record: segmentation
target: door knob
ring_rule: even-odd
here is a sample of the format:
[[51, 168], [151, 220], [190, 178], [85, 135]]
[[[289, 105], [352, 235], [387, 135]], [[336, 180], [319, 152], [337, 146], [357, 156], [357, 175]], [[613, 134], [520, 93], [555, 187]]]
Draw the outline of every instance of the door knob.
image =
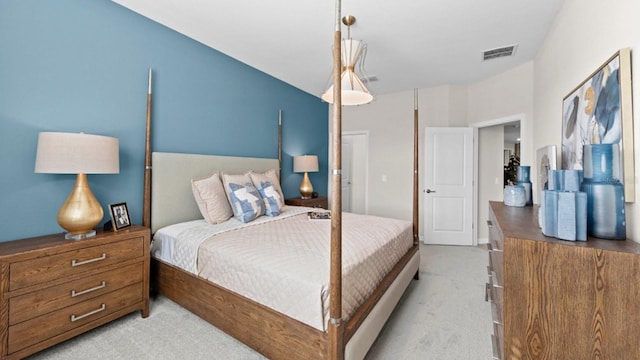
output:
[[427, 194], [431, 193], [435, 193], [437, 191], [435, 191], [428, 189], [426, 191]]

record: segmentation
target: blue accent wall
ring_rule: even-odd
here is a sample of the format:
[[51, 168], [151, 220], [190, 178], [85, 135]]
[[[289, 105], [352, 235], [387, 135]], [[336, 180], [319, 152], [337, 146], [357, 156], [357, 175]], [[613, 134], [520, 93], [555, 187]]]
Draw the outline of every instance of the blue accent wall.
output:
[[144, 163], [144, 146], [148, 69], [153, 68], [153, 151], [195, 153], [259, 157], [277, 157], [278, 109], [283, 110], [283, 168], [282, 185], [286, 197], [299, 196], [298, 187], [303, 175], [292, 173], [292, 156], [317, 153], [321, 171], [310, 175], [315, 190], [325, 196], [327, 191], [328, 135], [328, 105], [318, 98], [231, 58], [110, 1], [34, 0], [2, 0], [0, 4], [0, 230], [0, 241], [63, 232], [56, 220], [58, 210], [72, 189], [75, 175], [35, 174], [34, 167], [38, 133], [42, 131], [80, 132], [117, 137], [120, 142], [120, 173], [112, 175], [88, 175], [91, 188], [105, 210], [104, 223], [108, 218], [108, 204], [126, 201], [134, 223], [141, 223]]

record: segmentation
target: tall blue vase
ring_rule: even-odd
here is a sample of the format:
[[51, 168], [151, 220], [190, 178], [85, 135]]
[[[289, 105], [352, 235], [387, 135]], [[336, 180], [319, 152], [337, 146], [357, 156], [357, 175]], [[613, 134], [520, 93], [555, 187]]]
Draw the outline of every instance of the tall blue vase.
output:
[[617, 144], [592, 144], [583, 146], [584, 179], [581, 187], [582, 191], [587, 193], [587, 231], [589, 235], [600, 238], [611, 239], [626, 239], [626, 225], [623, 186], [620, 181], [620, 166], [619, 160], [620, 152]]
[[525, 190], [526, 206], [533, 206], [532, 188], [532, 184], [530, 180], [530, 166], [519, 166], [517, 169], [516, 185], [524, 187]]

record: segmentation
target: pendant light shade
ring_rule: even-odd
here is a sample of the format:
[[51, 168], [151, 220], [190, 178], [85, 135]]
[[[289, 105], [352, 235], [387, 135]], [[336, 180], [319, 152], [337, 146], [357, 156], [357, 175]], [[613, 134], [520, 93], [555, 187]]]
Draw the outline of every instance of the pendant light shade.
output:
[[[362, 41], [350, 39], [350, 29], [348, 39], [342, 39], [341, 44], [341, 56], [342, 72], [341, 76], [342, 98], [342, 105], [359, 105], [366, 104], [372, 101], [373, 97], [356, 71], [357, 68], [361, 75], [364, 75], [364, 60], [366, 57], [366, 46]], [[334, 103], [333, 85], [331, 85], [321, 97], [325, 101], [332, 104]], [[351, 16], [346, 16], [341, 20], [349, 28], [355, 21], [355, 17]]]

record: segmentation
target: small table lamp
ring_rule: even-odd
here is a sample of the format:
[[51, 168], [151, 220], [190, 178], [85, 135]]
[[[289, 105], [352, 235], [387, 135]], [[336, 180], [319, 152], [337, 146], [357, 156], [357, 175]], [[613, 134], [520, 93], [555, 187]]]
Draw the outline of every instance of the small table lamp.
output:
[[293, 171], [297, 173], [305, 172], [299, 189], [302, 199], [310, 199], [313, 192], [313, 187], [308, 176], [308, 172], [317, 172], [319, 169], [318, 164], [318, 160], [317, 156], [313, 155], [305, 155], [301, 156], [295, 156], [293, 160], [294, 160], [294, 167]]
[[75, 185], [71, 193], [59, 210], [57, 218], [59, 225], [68, 232], [64, 235], [66, 239], [82, 239], [96, 235], [94, 228], [103, 218], [104, 214], [102, 207], [91, 191], [87, 179], [87, 174], [108, 174], [119, 173], [119, 142], [117, 138], [79, 133], [43, 132], [39, 134], [35, 168], [35, 173], [72, 174], [77, 174]]

